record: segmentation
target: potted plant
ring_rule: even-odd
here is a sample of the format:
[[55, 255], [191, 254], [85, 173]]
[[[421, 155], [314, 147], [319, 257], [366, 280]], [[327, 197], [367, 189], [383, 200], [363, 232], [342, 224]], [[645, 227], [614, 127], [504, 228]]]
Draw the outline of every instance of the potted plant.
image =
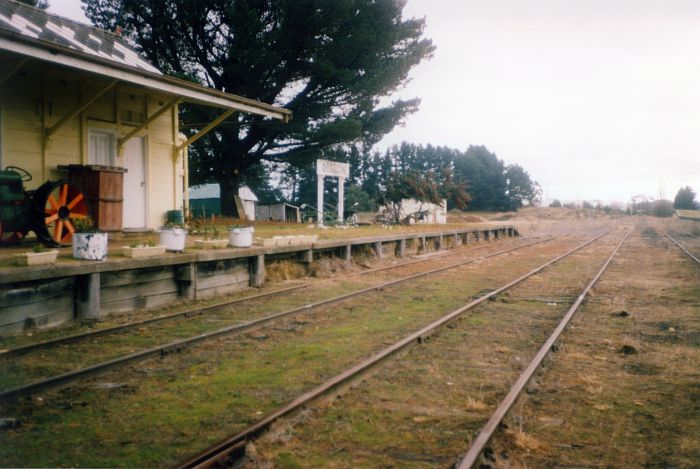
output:
[[168, 222], [168, 223], [160, 228], [159, 239], [159, 244], [165, 246], [167, 251], [184, 252], [187, 232], [182, 226]]
[[229, 244], [234, 247], [248, 247], [252, 246], [254, 229], [252, 226], [242, 225], [233, 225], [228, 227], [229, 235]]
[[72, 219], [72, 223], [75, 230], [72, 240], [72, 247], [73, 257], [77, 259], [90, 260], [102, 260], [106, 258], [108, 253], [108, 237], [107, 233], [101, 232], [95, 228], [93, 219], [89, 216], [77, 218]]
[[40, 244], [35, 246], [31, 252], [26, 252], [15, 255], [15, 261], [17, 265], [26, 266], [46, 265], [55, 263], [58, 255], [58, 250], [49, 250], [42, 244]]
[[156, 245], [155, 241], [151, 240], [147, 242], [140, 242], [136, 241], [127, 246], [122, 247], [122, 253], [125, 257], [138, 258], [142, 258], [155, 256], [164, 254], [167, 246], [161, 245]]
[[229, 240], [220, 238], [220, 233], [219, 229], [216, 225], [212, 225], [212, 231], [213, 239], [209, 239], [209, 228], [205, 226], [204, 229], [204, 239], [195, 240], [195, 247], [203, 249], [217, 249], [224, 248], [229, 244]]

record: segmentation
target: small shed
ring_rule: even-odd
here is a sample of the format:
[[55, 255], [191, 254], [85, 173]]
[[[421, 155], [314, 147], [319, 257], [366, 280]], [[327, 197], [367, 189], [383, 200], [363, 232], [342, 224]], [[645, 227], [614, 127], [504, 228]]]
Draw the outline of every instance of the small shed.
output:
[[239, 188], [238, 195], [242, 202], [245, 214], [247, 219], [252, 221], [256, 219], [256, 206], [258, 199], [256, 195], [246, 186], [241, 186], [243, 187]]
[[255, 215], [257, 220], [268, 221], [277, 221], [286, 222], [301, 223], [301, 219], [300, 208], [296, 206], [281, 202], [283, 203], [265, 204], [258, 204], [255, 209]]
[[[220, 207], [220, 188], [218, 184], [213, 183], [194, 186], [189, 188], [189, 200], [191, 213], [196, 218], [205, 218], [213, 215], [217, 216], [221, 214]], [[241, 200], [247, 219], [252, 221], [256, 219], [256, 206], [258, 199], [249, 187], [243, 185], [238, 192], [238, 196]]]
[[447, 200], [443, 199], [441, 205], [428, 202], [422, 202], [415, 199], [402, 199], [400, 218], [402, 220], [406, 220], [411, 224], [417, 223], [424, 224], [447, 224]]

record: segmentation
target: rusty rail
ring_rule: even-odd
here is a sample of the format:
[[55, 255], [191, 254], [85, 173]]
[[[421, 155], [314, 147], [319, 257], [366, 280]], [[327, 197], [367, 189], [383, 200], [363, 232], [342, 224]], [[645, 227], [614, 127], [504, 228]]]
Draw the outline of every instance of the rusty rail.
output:
[[604, 233], [573, 248], [512, 281], [449, 313], [367, 359], [334, 377], [317, 387], [299, 396], [289, 403], [268, 415], [256, 423], [236, 434], [208, 448], [201, 453], [178, 465], [179, 468], [201, 468], [216, 467], [222, 465], [230, 465], [233, 459], [240, 458], [243, 453], [240, 448], [244, 443], [265, 431], [273, 422], [300, 409], [329, 394], [338, 393], [340, 389], [361, 379], [386, 360], [415, 343], [435, 332], [438, 328], [455, 319], [467, 311], [509, 289], [557, 262], [586, 247], [612, 231], [608, 230]]
[[457, 467], [461, 469], [468, 469], [473, 467], [488, 442], [494, 434], [503, 419], [514, 404], [554, 345], [589, 292], [597, 282], [631, 233], [629, 231], [618, 244], [603, 265], [596, 275], [586, 287], [575, 302], [566, 313], [554, 331], [544, 343], [535, 356], [516, 381], [471, 445], [463, 459]]
[[697, 263], [700, 264], [700, 259], [691, 253], [687, 248], [682, 245], [668, 233], [665, 233], [666, 237], [667, 237], [675, 244], [689, 257]]

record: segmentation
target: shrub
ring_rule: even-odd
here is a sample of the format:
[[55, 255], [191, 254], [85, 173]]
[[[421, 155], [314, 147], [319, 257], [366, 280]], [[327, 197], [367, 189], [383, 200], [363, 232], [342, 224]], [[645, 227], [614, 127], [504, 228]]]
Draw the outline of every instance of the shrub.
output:
[[673, 215], [674, 211], [672, 202], [668, 200], [657, 200], [653, 202], [651, 214], [657, 217], [669, 217]]

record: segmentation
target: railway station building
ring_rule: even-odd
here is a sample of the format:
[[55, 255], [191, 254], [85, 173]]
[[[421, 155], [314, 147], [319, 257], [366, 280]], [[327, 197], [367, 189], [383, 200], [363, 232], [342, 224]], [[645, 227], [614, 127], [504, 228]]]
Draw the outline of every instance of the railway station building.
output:
[[[112, 194], [85, 194], [101, 202], [117, 231], [154, 229], [163, 223], [168, 211], [188, 209], [188, 166], [187, 147], [236, 112], [244, 112], [286, 121], [292, 114], [288, 110], [195, 84], [165, 75], [147, 61], [118, 34], [101, 30], [10, 0], [1, 0], [0, 5], [0, 170], [13, 165], [26, 170], [34, 178], [24, 184], [28, 190], [35, 189], [47, 180], [65, 179], [78, 168], [96, 171], [119, 173], [121, 187]], [[220, 110], [218, 117], [188, 137], [181, 134], [178, 107], [190, 103]]]

